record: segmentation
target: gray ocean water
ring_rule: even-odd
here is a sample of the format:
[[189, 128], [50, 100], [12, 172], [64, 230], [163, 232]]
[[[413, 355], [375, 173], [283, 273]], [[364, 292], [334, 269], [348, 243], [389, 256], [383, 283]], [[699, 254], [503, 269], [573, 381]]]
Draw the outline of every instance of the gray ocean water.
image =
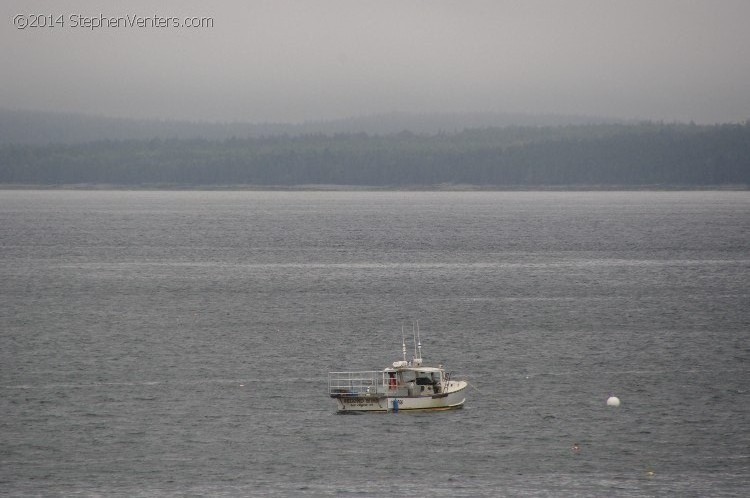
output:
[[[240, 192], [0, 191], [0, 495], [18, 496], [747, 496], [750, 488], [750, 197], [747, 192]], [[440, 413], [341, 416], [325, 393], [328, 370], [381, 369], [400, 357], [402, 324], [408, 328], [419, 318], [425, 360], [439, 362], [471, 383], [465, 409]], [[622, 400], [619, 409], [605, 406], [610, 392]]]

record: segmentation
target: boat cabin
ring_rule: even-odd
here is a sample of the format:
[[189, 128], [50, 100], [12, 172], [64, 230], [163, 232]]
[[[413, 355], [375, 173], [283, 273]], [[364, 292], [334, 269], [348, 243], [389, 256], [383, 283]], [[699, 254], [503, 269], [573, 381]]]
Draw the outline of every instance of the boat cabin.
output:
[[445, 375], [441, 368], [427, 367], [407, 367], [405, 368], [385, 368], [384, 373], [387, 380], [389, 395], [406, 396], [430, 396], [441, 393]]

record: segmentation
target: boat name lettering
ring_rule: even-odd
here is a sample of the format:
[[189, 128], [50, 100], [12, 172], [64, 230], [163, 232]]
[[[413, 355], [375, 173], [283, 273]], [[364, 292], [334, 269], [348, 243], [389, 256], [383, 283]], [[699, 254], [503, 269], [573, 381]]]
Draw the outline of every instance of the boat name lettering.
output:
[[361, 398], [352, 398], [348, 399], [344, 399], [344, 402], [348, 404], [368, 405], [372, 405], [375, 404], [374, 400], [370, 400]]

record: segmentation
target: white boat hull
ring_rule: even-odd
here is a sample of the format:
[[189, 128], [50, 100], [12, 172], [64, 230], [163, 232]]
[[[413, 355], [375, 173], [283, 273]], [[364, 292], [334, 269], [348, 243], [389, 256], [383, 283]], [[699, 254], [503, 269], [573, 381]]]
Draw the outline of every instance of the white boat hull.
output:
[[450, 381], [444, 393], [428, 395], [402, 396], [394, 395], [362, 394], [333, 396], [337, 403], [337, 409], [338, 413], [357, 412], [383, 412], [410, 411], [436, 411], [462, 408], [465, 401], [465, 391], [468, 385], [467, 381]]

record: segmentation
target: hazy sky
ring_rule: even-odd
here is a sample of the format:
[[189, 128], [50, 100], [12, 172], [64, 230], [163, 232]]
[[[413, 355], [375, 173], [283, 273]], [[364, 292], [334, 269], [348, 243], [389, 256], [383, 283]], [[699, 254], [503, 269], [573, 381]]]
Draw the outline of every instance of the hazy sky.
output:
[[[324, 119], [395, 111], [418, 112], [486, 111], [571, 114], [707, 122], [750, 120], [750, 0], [377, 0], [95, 1], [2, 1], [0, 107], [70, 111], [119, 116], [202, 120], [289, 121]], [[212, 17], [213, 27], [197, 28], [173, 27], [171, 18], [167, 27], [128, 27], [129, 20], [157, 16], [164, 18]], [[17, 29], [16, 24], [35, 22], [28, 14], [52, 15], [55, 27]], [[89, 28], [75, 25], [100, 22], [101, 16], [119, 18], [119, 26]], [[37, 17], [36, 24], [50, 23]]]

